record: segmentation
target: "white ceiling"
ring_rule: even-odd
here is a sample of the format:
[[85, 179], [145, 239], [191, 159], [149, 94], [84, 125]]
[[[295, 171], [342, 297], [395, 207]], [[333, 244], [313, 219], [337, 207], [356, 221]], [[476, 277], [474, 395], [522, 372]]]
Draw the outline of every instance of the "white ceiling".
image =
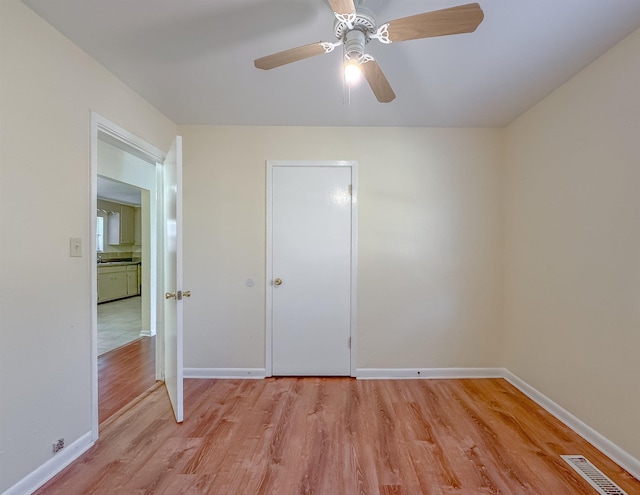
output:
[[141, 189], [134, 186], [101, 176], [97, 176], [97, 197], [101, 199], [109, 200], [130, 205], [139, 206], [141, 205]]
[[[374, 40], [367, 45], [367, 51], [377, 59], [398, 97], [389, 104], [378, 103], [364, 81], [349, 92], [341, 78], [341, 50], [264, 72], [253, 67], [254, 58], [317, 41], [333, 41], [333, 14], [325, 0], [23, 0], [30, 7], [178, 124], [259, 125], [293, 125], [458, 126], [504, 126], [640, 26], [640, 0], [478, 0], [486, 16], [475, 33], [383, 45]], [[377, 13], [379, 24], [400, 17], [467, 3], [472, 0], [368, 0], [367, 6]]]

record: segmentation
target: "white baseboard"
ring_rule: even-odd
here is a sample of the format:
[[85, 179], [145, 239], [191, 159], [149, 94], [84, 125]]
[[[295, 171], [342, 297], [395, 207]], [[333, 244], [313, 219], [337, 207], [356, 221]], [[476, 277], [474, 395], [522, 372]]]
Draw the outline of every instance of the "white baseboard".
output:
[[5, 491], [2, 495], [30, 495], [65, 468], [68, 465], [79, 457], [91, 447], [95, 444], [91, 439], [91, 432], [87, 432], [77, 440], [67, 446], [43, 464], [20, 481]]
[[142, 329], [139, 335], [141, 337], [149, 337], [153, 335], [150, 329]]
[[614, 443], [533, 387], [508, 370], [504, 369], [503, 376], [506, 380], [535, 402], [609, 457], [636, 478], [640, 480], [640, 460], [636, 459]]
[[438, 378], [443, 379], [466, 378], [499, 378], [504, 377], [504, 368], [392, 368], [388, 369], [378, 368], [360, 368], [356, 370], [356, 378], [361, 379], [433, 379]]
[[183, 373], [184, 378], [211, 379], [221, 378], [230, 379], [262, 379], [266, 377], [266, 370], [263, 368], [184, 368]]

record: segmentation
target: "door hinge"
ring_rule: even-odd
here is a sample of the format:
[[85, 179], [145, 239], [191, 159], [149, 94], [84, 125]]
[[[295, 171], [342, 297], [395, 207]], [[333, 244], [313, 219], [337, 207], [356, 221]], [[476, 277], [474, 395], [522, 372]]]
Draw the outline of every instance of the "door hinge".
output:
[[351, 345], [352, 339], [353, 338], [349, 337], [348, 342], [348, 348], [351, 349]]
[[349, 195], [352, 196], [353, 194], [353, 186], [351, 185], [349, 185]]

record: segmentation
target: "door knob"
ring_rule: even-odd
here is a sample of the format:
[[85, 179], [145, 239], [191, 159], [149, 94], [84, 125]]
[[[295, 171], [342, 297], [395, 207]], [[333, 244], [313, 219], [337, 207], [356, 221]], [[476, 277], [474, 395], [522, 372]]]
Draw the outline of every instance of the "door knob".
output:
[[279, 286], [281, 285], [283, 281], [282, 280], [281, 278], [276, 278], [274, 281], [274, 285]]
[[191, 292], [189, 291], [184, 291], [182, 295], [184, 296], [182, 297], [186, 297], [189, 298], [191, 296]]
[[176, 297], [176, 293], [174, 292], [168, 292], [166, 293], [165, 294], [165, 299], [177, 298]]

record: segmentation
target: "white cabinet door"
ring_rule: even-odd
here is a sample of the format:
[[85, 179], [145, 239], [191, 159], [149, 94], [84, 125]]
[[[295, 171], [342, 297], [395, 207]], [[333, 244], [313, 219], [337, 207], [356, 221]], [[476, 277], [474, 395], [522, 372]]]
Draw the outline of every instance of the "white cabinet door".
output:
[[120, 212], [110, 211], [107, 216], [107, 243], [110, 245], [120, 245]]
[[103, 302], [117, 299], [125, 297], [128, 295], [127, 284], [127, 274], [125, 266], [119, 266], [115, 267], [98, 267], [98, 302]]
[[138, 246], [142, 245], [142, 208], [135, 208], [134, 229], [134, 244]]
[[129, 296], [138, 295], [139, 292], [138, 287], [138, 265], [128, 265], [126, 274], [127, 278], [127, 295]]
[[135, 210], [132, 206], [121, 205], [120, 226], [120, 244], [134, 244], [135, 240]]
[[107, 240], [109, 245], [119, 245], [134, 244], [135, 240], [135, 208], [120, 204], [119, 211], [109, 211], [107, 218]]

